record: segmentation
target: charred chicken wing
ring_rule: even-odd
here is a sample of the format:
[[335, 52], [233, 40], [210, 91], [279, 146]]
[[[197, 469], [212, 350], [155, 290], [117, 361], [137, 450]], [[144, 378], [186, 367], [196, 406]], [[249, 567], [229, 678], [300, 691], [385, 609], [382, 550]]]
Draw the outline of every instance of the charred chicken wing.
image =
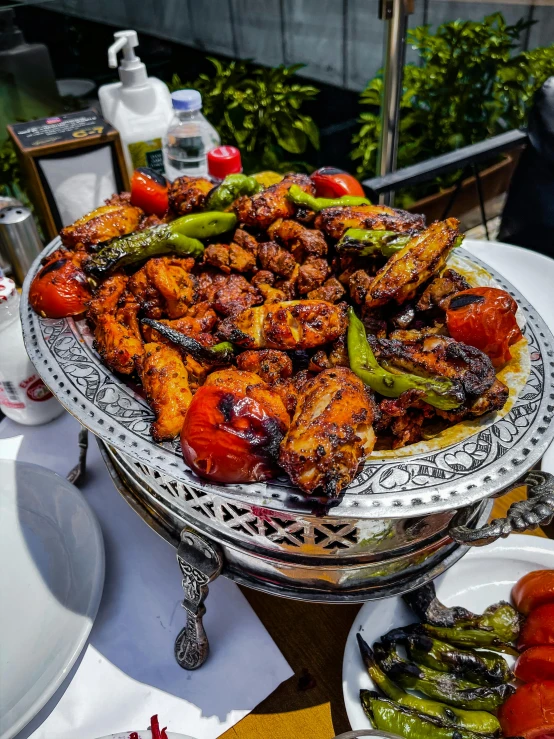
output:
[[409, 213], [409, 212], [379, 205], [331, 207], [322, 210], [316, 218], [315, 223], [316, 228], [321, 230], [327, 235], [335, 239], [340, 239], [346, 230], [352, 228], [361, 229], [394, 231], [402, 233], [424, 229], [425, 225], [423, 216]]
[[347, 324], [347, 308], [345, 304], [334, 305], [321, 301], [300, 300], [269, 304], [246, 310], [222, 322], [219, 329], [219, 334], [222, 339], [226, 339], [246, 348], [271, 348], [284, 350], [309, 349], [333, 341], [346, 332]]
[[188, 373], [177, 349], [168, 345], [155, 342], [144, 345], [144, 354], [137, 362], [137, 369], [149, 403], [156, 416], [151, 428], [152, 437], [157, 441], [170, 440], [180, 433], [186, 413], [192, 399], [192, 393], [189, 386]]
[[234, 205], [239, 221], [245, 225], [265, 230], [278, 218], [289, 218], [295, 213], [295, 206], [287, 197], [287, 192], [294, 183], [307, 193], [315, 194], [315, 187], [308, 176], [300, 174], [288, 174], [281, 181], [250, 197], [244, 196], [235, 201]]
[[366, 296], [366, 304], [370, 307], [380, 306], [392, 301], [401, 304], [414, 297], [419, 287], [442, 269], [450, 252], [459, 239], [458, 221], [452, 217], [445, 221], [434, 223], [428, 229], [412, 238], [404, 248], [392, 256], [373, 279]]
[[268, 228], [268, 235], [272, 238], [286, 246], [292, 254], [295, 260], [301, 263], [307, 256], [320, 257], [325, 256], [328, 250], [326, 241], [321, 231], [314, 229], [309, 229], [295, 221], [279, 219]]
[[129, 287], [147, 316], [153, 318], [161, 317], [162, 313], [167, 315], [171, 319], [175, 319], [185, 315], [194, 298], [195, 284], [194, 277], [190, 274], [190, 270], [194, 265], [194, 260], [188, 258], [161, 257], [149, 259], [147, 263], [130, 278]]
[[139, 305], [127, 295], [127, 300], [124, 296], [120, 299], [118, 308], [113, 312], [106, 312], [96, 316], [96, 321], [94, 346], [105, 364], [113, 370], [125, 374], [132, 374], [135, 368], [135, 362], [143, 353], [143, 344], [140, 333], [137, 317]]
[[306, 493], [312, 493], [320, 488], [326, 496], [336, 497], [353, 479], [361, 462], [373, 449], [375, 438], [372, 426], [374, 415], [374, 404], [363, 383], [347, 368], [326, 369], [306, 383], [300, 391], [295, 413], [290, 428], [281, 445], [279, 462], [294, 482]]
[[170, 208], [179, 215], [184, 215], [196, 211], [201, 210], [204, 205], [207, 196], [214, 186], [209, 180], [201, 177], [187, 176], [183, 176], [175, 180], [171, 185], [169, 189], [168, 196]]
[[90, 247], [133, 232], [137, 229], [143, 214], [142, 210], [125, 202], [117, 204], [104, 205], [92, 211], [60, 231], [60, 236], [63, 244], [69, 248], [84, 247]]

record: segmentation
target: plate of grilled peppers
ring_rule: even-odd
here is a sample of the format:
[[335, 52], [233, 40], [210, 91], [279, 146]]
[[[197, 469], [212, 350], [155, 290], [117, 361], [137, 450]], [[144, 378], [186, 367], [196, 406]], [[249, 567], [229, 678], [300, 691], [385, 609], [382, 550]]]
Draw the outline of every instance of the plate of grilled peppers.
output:
[[343, 665], [343, 690], [349, 720], [354, 729], [372, 728], [390, 732], [406, 739], [492, 739], [502, 737], [520, 737], [524, 739], [551, 739], [554, 735], [554, 541], [513, 535], [504, 542], [498, 542], [482, 550], [473, 550], [438, 580], [402, 597], [365, 605], [359, 613], [348, 636]]

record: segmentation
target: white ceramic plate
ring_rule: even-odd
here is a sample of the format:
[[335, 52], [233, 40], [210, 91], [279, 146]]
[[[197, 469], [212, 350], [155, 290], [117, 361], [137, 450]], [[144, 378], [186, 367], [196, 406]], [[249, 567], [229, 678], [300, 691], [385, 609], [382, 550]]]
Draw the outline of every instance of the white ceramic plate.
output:
[[[446, 606], [462, 606], [476, 613], [481, 613], [490, 605], [501, 600], [510, 600], [511, 587], [524, 575], [533, 570], [554, 568], [554, 541], [542, 538], [522, 535], [511, 535], [508, 539], [480, 548], [471, 550], [466, 556], [436, 581], [437, 595]], [[363, 665], [355, 636], [359, 631], [370, 646], [389, 630], [409, 624], [417, 620], [413, 613], [399, 596], [386, 600], [366, 603], [359, 612], [347, 639], [343, 663], [343, 691], [347, 715], [353, 729], [372, 728], [361, 706], [359, 695], [360, 689], [376, 689]], [[513, 659], [506, 655], [508, 661]]]
[[0, 693], [0, 739], [9, 739], [30, 721], [59, 687], [85, 645], [100, 603], [104, 578], [104, 551], [101, 533], [96, 517], [77, 488], [50, 470], [22, 462], [0, 460]]

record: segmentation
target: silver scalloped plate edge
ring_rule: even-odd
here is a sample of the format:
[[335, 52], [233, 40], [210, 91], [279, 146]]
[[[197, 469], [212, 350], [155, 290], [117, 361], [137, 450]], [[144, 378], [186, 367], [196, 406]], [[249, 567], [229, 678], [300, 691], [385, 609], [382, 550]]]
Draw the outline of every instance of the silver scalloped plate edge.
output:
[[[471, 436], [445, 449], [394, 459], [368, 461], [339, 503], [327, 511], [325, 515], [339, 518], [349, 514], [360, 518], [398, 518], [439, 512], [472, 504], [514, 484], [524, 473], [539, 461], [554, 435], [554, 339], [542, 319], [517, 289], [487, 264], [460, 248], [459, 253], [488, 271], [499, 284], [513, 295], [523, 309], [526, 321], [525, 331], [531, 358], [531, 373], [524, 389], [507, 415]], [[71, 319], [42, 319], [28, 305], [29, 286], [40, 265], [41, 258], [61, 245], [58, 237], [50, 243], [32, 265], [23, 286], [21, 308], [24, 341], [30, 358], [40, 375], [65, 408], [84, 426], [107, 443], [165, 477], [230, 499], [299, 515], [312, 512], [314, 504], [283, 479], [260, 484], [238, 485], [216, 485], [200, 479], [186, 467], [175, 442], [158, 445], [149, 438], [148, 428], [153, 417], [148, 407], [124, 382], [109, 371], [83, 339], [78, 324]]]

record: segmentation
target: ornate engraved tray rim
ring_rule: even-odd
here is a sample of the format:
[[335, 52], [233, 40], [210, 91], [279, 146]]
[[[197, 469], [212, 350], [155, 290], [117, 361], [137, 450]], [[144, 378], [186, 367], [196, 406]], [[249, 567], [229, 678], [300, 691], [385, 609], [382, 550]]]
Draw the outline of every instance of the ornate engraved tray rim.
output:
[[[524, 332], [529, 344], [531, 372], [526, 385], [507, 415], [465, 439], [440, 450], [391, 459], [369, 460], [338, 503], [325, 509], [325, 517], [369, 519], [419, 516], [464, 507], [490, 496], [513, 484], [540, 459], [554, 435], [554, 338], [544, 322], [518, 290], [487, 264], [460, 248], [459, 253], [490, 273], [496, 282], [514, 296], [523, 310], [526, 321]], [[34, 313], [28, 302], [29, 287], [43, 257], [61, 245], [58, 237], [50, 243], [32, 265], [22, 290], [21, 315], [25, 345], [30, 358], [40, 375], [64, 407], [84, 426], [104, 441], [159, 472], [166, 481], [177, 480], [196, 488], [235, 500], [294, 515], [317, 515], [316, 502], [306, 498], [285, 479], [278, 479], [264, 484], [216, 485], [200, 479], [184, 465], [177, 441], [158, 446], [149, 437], [148, 428], [153, 416], [145, 401], [130, 387], [103, 366], [93, 350], [83, 322], [76, 322], [72, 319], [44, 319]]]

